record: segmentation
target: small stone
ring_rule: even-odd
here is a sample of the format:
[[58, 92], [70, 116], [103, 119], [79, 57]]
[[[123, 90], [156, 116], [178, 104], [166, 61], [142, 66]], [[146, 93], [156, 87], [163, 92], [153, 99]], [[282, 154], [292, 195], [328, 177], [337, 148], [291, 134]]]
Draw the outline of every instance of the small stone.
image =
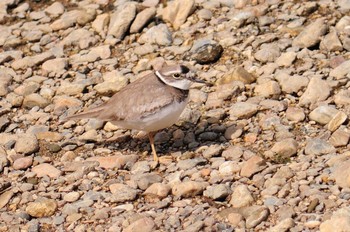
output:
[[313, 139], [309, 139], [307, 142], [305, 149], [305, 154], [314, 156], [326, 154], [333, 153], [335, 152], [335, 148], [330, 144], [322, 139], [315, 138]]
[[239, 66], [232, 69], [219, 80], [219, 84], [226, 84], [230, 83], [234, 81], [240, 81], [244, 83], [245, 84], [250, 84], [256, 81], [256, 76], [252, 74], [247, 71], [242, 67]]
[[169, 193], [171, 189], [169, 185], [161, 183], [154, 183], [146, 189], [144, 193], [145, 196], [152, 197], [156, 197], [162, 199], [168, 196]]
[[132, 223], [122, 231], [127, 232], [135, 232], [139, 231], [146, 232], [150, 232], [155, 231], [156, 225], [154, 221], [154, 220], [149, 217], [144, 217], [142, 218], [137, 220]]
[[81, 141], [86, 142], [95, 142], [99, 140], [97, 130], [93, 129], [91, 130], [90, 130], [86, 132], [80, 136], [79, 137], [78, 139]]
[[248, 229], [253, 228], [260, 224], [261, 222], [266, 220], [270, 214], [269, 209], [263, 206], [252, 206], [250, 207], [244, 208], [242, 211], [242, 213], [246, 220], [246, 226]]
[[286, 232], [290, 230], [290, 229], [294, 227], [295, 223], [293, 219], [291, 218], [287, 218], [279, 222], [278, 223], [278, 224], [266, 231], [271, 232]]
[[243, 131], [243, 128], [241, 126], [237, 126], [233, 125], [229, 127], [226, 130], [224, 135], [227, 140], [232, 140], [238, 138], [242, 135]]
[[146, 32], [142, 34], [138, 40], [139, 43], [144, 44], [156, 44], [162, 46], [166, 46], [171, 44], [172, 42], [172, 34], [169, 30], [166, 24], [158, 24], [160, 25], [154, 26], [146, 31]]
[[43, 163], [33, 167], [32, 170], [36, 175], [38, 177], [48, 176], [52, 178], [57, 178], [61, 175], [61, 171], [55, 167], [50, 164], [46, 163]]
[[277, 58], [276, 63], [277, 64], [280, 66], [288, 67], [292, 65], [296, 58], [296, 53], [294, 52], [285, 52], [287, 53], [282, 53], [280, 57]]
[[0, 195], [0, 209], [1, 209], [6, 206], [14, 194], [15, 193], [11, 190], [7, 191], [6, 191], [1, 194]]
[[260, 49], [254, 54], [254, 58], [263, 63], [272, 62], [274, 62], [280, 55], [280, 50], [277, 44], [273, 43], [269, 44], [264, 44], [266, 43], [262, 44]]
[[220, 175], [225, 176], [233, 176], [234, 174], [239, 172], [241, 167], [236, 163], [238, 162], [232, 161], [224, 161], [219, 167], [219, 171]]
[[288, 93], [297, 93], [307, 87], [309, 80], [307, 77], [299, 75], [295, 75], [291, 76], [290, 74], [283, 72], [280, 73], [276, 75], [276, 79], [279, 83], [283, 92]]
[[117, 10], [112, 14], [110, 18], [110, 22], [108, 30], [108, 35], [113, 35], [116, 39], [121, 40], [124, 36], [135, 17], [136, 15], [136, 5], [132, 3], [126, 3], [120, 6], [119, 6]]
[[80, 198], [80, 194], [77, 192], [70, 192], [68, 193], [63, 196], [63, 200], [69, 202], [74, 202], [76, 201]]
[[32, 165], [33, 162], [33, 158], [29, 156], [27, 157], [20, 158], [15, 160], [13, 164], [13, 168], [16, 170], [24, 170], [28, 168]]
[[350, 72], [350, 60], [348, 60], [337, 66], [337, 67], [330, 71], [329, 75], [332, 77], [336, 78], [337, 80], [340, 79], [346, 78], [346, 77]]
[[54, 2], [54, 3], [50, 5], [50, 6], [45, 9], [45, 12], [49, 14], [49, 15], [56, 16], [63, 14], [65, 9], [62, 3], [58, 2]]
[[332, 214], [331, 218], [321, 223], [320, 228], [320, 232], [324, 232], [343, 231], [350, 231], [350, 208], [348, 207], [344, 207], [337, 210]]
[[208, 184], [209, 183], [204, 182], [188, 181], [187, 182], [183, 182], [175, 184], [172, 189], [172, 193], [177, 197], [192, 197], [201, 194]]
[[336, 108], [331, 106], [325, 105], [321, 106], [320, 106], [315, 109], [309, 114], [309, 118], [312, 120], [324, 125], [330, 122], [339, 112]]
[[328, 130], [331, 130], [329, 131], [333, 132], [339, 128], [339, 126], [340, 126], [347, 120], [347, 116], [344, 112], [340, 111], [329, 121], [329, 122], [327, 126]]
[[300, 100], [299, 104], [303, 106], [303, 105], [314, 104], [318, 102], [326, 100], [330, 94], [331, 90], [331, 89], [327, 82], [317, 77], [313, 77], [310, 81], [307, 87], [307, 88], [303, 94], [300, 98]]
[[341, 127], [335, 131], [334, 132], [331, 136], [329, 140], [329, 141], [334, 147], [338, 147], [345, 146], [348, 144], [350, 137], [350, 132], [347, 128], [343, 128]]
[[298, 145], [297, 141], [291, 138], [290, 138], [280, 141], [275, 143], [275, 144], [271, 149], [271, 151], [275, 153], [275, 154], [283, 159], [292, 157], [294, 155], [297, 153]]
[[68, 64], [67, 59], [63, 58], [58, 58], [50, 60], [49, 60], [45, 62], [42, 64], [42, 68], [43, 72], [47, 73], [51, 73], [55, 75], [62, 75], [66, 70]]
[[41, 108], [45, 108], [46, 106], [50, 104], [50, 102], [46, 99], [44, 98], [40, 95], [36, 93], [31, 94], [26, 96], [25, 97], [23, 101], [23, 105], [25, 108], [29, 108], [29, 109], [34, 107], [37, 106]]
[[258, 156], [255, 155], [245, 162], [244, 163], [241, 169], [241, 176], [247, 177], [251, 177], [254, 174], [266, 168], [266, 164], [264, 160], [264, 159], [259, 156]]
[[31, 154], [39, 150], [39, 144], [37, 139], [36, 136], [35, 136], [31, 134], [21, 134], [16, 141], [15, 147], [14, 148], [16, 152], [26, 154]]
[[233, 206], [231, 207], [237, 208], [244, 207], [250, 205], [254, 200], [249, 190], [246, 185], [240, 185], [235, 187], [234, 186], [233, 194], [232, 192], [230, 203]]
[[208, 186], [206, 190], [203, 193], [203, 195], [214, 200], [225, 200], [225, 199], [231, 192], [230, 188], [226, 185], [224, 184], [220, 184], [218, 185], [212, 186]]
[[297, 47], [306, 48], [311, 47], [316, 45], [320, 42], [322, 37], [327, 31], [328, 27], [326, 23], [324, 18], [319, 18], [304, 28], [304, 29], [293, 41], [293, 46]]
[[337, 32], [333, 27], [328, 34], [323, 38], [320, 44], [320, 49], [329, 51], [331, 52], [344, 50], [341, 42], [338, 36]]
[[268, 98], [278, 98], [281, 92], [281, 89], [279, 85], [276, 81], [267, 81], [269, 82], [264, 82], [266, 83], [256, 85], [254, 91], [257, 96], [262, 96]]
[[163, 10], [162, 15], [163, 19], [168, 22], [170, 22], [173, 26], [175, 30], [179, 29], [182, 24], [184, 24], [187, 19], [188, 16], [191, 15], [195, 8], [195, 1], [193, 0], [174, 0], [176, 1], [168, 2], [168, 6]]
[[213, 63], [220, 59], [221, 55], [223, 52], [223, 48], [221, 45], [214, 42], [207, 42], [209, 43], [204, 43], [200, 46], [198, 45], [195, 47], [196, 43], [194, 46], [195, 48], [193, 49], [192, 47], [192, 58], [200, 64], [204, 64]]
[[302, 108], [292, 107], [288, 107], [287, 111], [286, 112], [286, 118], [291, 121], [300, 122], [304, 121], [305, 117], [305, 114], [303, 109]]
[[230, 118], [231, 120], [242, 119], [250, 118], [258, 112], [258, 105], [253, 103], [243, 102], [238, 102], [234, 104], [233, 104], [230, 109]]
[[154, 7], [149, 7], [138, 13], [135, 19], [131, 25], [130, 29], [130, 33], [135, 33], [140, 32], [143, 28], [145, 26], [151, 21], [156, 14], [156, 8]]
[[51, 199], [43, 198], [39, 198], [38, 200], [34, 202], [30, 202], [26, 208], [26, 212], [33, 217], [39, 218], [43, 217], [47, 217], [51, 216], [55, 213], [57, 208], [57, 204], [55, 200]]
[[334, 100], [335, 104], [338, 106], [343, 106], [350, 105], [350, 90], [340, 90], [336, 95], [335, 93]]
[[122, 202], [131, 201], [135, 199], [137, 195], [137, 190], [134, 189], [128, 186], [123, 184], [118, 183], [116, 184], [112, 184], [109, 186], [110, 190], [113, 195], [113, 201], [118, 202]]
[[96, 19], [92, 22], [92, 28], [97, 32], [101, 34], [104, 34], [109, 22], [110, 18], [109, 14], [105, 13], [103, 14], [97, 15]]

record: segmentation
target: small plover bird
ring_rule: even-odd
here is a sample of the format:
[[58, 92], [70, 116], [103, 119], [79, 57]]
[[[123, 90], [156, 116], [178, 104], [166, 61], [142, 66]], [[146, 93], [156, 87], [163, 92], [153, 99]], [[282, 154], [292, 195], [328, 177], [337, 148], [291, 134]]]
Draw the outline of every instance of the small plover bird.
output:
[[140, 78], [129, 84], [114, 95], [110, 99], [99, 106], [90, 110], [74, 115], [67, 117], [66, 120], [73, 120], [87, 118], [95, 118], [99, 120], [111, 122], [121, 128], [128, 129], [134, 129], [148, 132], [150, 142], [154, 160], [158, 162], [158, 158], [154, 144], [154, 136], [157, 131], [171, 126], [177, 121], [184, 109], [188, 101], [190, 85], [194, 82], [204, 83], [204, 81], [195, 78], [190, 69], [183, 65], [178, 65], [174, 66], [168, 66]]

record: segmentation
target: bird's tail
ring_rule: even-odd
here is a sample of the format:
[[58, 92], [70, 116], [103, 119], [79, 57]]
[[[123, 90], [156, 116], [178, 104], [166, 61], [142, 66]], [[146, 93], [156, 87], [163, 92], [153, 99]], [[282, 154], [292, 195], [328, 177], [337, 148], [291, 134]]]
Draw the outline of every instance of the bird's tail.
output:
[[94, 118], [98, 118], [101, 112], [102, 110], [103, 112], [103, 108], [104, 107], [100, 106], [84, 112], [72, 115], [65, 118], [64, 121], [75, 120], [81, 119]]

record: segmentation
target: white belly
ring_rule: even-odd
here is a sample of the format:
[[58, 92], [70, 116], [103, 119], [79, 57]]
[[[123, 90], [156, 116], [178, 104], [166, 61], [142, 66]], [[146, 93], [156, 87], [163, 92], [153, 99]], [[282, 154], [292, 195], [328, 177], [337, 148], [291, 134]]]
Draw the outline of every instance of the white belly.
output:
[[137, 121], [119, 121], [111, 122], [114, 124], [120, 127], [127, 129], [133, 129], [145, 131], [149, 132], [153, 131], [157, 131], [161, 129], [169, 127], [175, 123], [176, 123], [187, 104], [188, 100], [184, 101], [180, 103], [176, 102], [165, 107], [156, 113], [152, 115], [150, 115]]

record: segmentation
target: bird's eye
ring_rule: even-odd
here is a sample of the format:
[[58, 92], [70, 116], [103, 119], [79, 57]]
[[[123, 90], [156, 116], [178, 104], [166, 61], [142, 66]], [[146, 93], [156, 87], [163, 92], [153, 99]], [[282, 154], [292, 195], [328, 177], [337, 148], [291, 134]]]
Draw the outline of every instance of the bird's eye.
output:
[[174, 78], [179, 78], [180, 76], [180, 74], [178, 73], [176, 73], [174, 74], [173, 75]]

